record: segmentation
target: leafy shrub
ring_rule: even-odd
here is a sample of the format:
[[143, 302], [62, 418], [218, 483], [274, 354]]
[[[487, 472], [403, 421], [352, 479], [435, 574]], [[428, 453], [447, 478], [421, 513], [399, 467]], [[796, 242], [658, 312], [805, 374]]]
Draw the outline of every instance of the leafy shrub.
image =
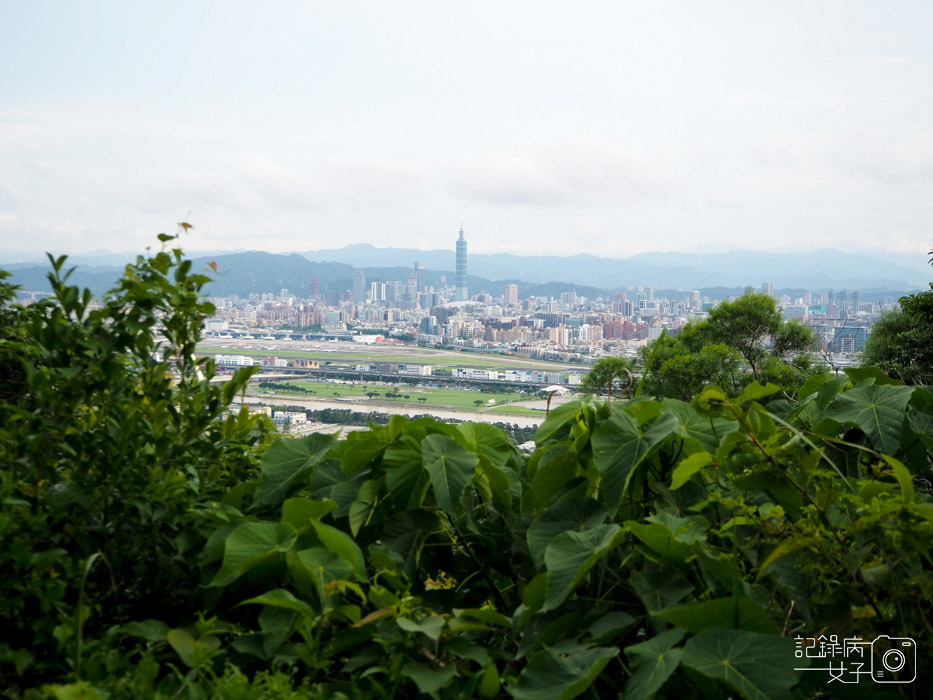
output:
[[[55, 300], [31, 308], [2, 307], [13, 320], [3, 331], [2, 539], [3, 675], [14, 698], [32, 689], [64, 696], [264, 698], [401, 696], [551, 698], [594, 697], [816, 697], [846, 693], [822, 674], [796, 671], [794, 636], [912, 637], [920, 660], [933, 658], [927, 611], [931, 590], [933, 391], [898, 383], [872, 367], [808, 378], [794, 400], [774, 399], [779, 387], [750, 382], [733, 399], [714, 386], [682, 400], [580, 400], [555, 408], [537, 431], [530, 455], [495, 426], [398, 417], [342, 440], [323, 434], [278, 439], [264, 450], [265, 424], [223, 413], [247, 374], [222, 387], [207, 382], [213, 366], [189, 359], [206, 306], [196, 296], [201, 281], [175, 252], [138, 262], [99, 310], [52, 272]], [[929, 666], [920, 663], [917, 681], [900, 689], [923, 697], [931, 682]], [[171, 349], [160, 359], [153, 355], [157, 321], [162, 320]], [[177, 382], [166, 376], [173, 356]]]
[[0, 655], [0, 676], [21, 678], [25, 686], [61, 677], [67, 670], [81, 677], [82, 636], [95, 636], [142, 615], [174, 621], [188, 618], [200, 605], [199, 577], [193, 562], [213, 527], [205, 512], [216, 510], [221, 499], [255, 470], [254, 448], [271, 429], [245, 414], [225, 416], [226, 407], [251, 374], [241, 370], [226, 385], [210, 384], [214, 364], [192, 357], [204, 317], [214, 311], [198, 294], [207, 277], [193, 273], [178, 249], [129, 264], [119, 285], [96, 304], [88, 291], [67, 284], [63, 257], [52, 261], [52, 297], [28, 307], [11, 306], [12, 290], [5, 285], [0, 362], [3, 377], [0, 408], [0, 548], [0, 638], [6, 643]]

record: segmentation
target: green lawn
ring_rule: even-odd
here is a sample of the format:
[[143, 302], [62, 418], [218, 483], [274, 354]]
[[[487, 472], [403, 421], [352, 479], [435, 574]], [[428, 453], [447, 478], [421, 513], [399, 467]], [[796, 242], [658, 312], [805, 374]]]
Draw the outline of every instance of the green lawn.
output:
[[512, 406], [506, 405], [489, 409], [486, 413], [507, 414], [530, 416], [542, 416], [544, 412], [539, 409], [532, 409], [521, 406]]
[[[491, 399], [495, 399], [497, 404], [511, 401], [526, 400], [527, 396], [515, 392], [506, 394], [495, 394], [463, 389], [382, 385], [370, 383], [340, 384], [308, 381], [296, 381], [292, 382], [277, 382], [280, 388], [276, 393], [325, 399], [360, 398], [368, 402], [367, 391], [380, 394], [371, 398], [375, 402], [387, 402], [404, 404], [473, 409], [477, 409], [476, 400], [481, 402], [480, 409]], [[286, 391], [289, 385], [305, 388], [308, 393]], [[386, 392], [400, 393], [410, 398], [386, 398]]]
[[[567, 371], [562, 364], [547, 361], [530, 359], [518, 356], [505, 356], [498, 354], [467, 353], [426, 348], [411, 348], [407, 350], [390, 350], [382, 351], [362, 348], [359, 352], [340, 351], [336, 352], [321, 352], [283, 349], [280, 343], [275, 350], [226, 348], [211, 346], [200, 346], [196, 352], [201, 355], [229, 354], [256, 357], [264, 357], [273, 356], [285, 359], [301, 358], [318, 360], [323, 366], [325, 362], [364, 364], [376, 362], [426, 364], [445, 367], [500, 368], [531, 369], [546, 369], [554, 371]], [[578, 371], [585, 369], [582, 365]]]

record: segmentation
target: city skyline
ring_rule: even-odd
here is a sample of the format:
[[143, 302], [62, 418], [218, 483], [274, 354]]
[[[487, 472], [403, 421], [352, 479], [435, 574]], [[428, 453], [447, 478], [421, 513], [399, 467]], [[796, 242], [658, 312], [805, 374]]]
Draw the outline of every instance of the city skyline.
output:
[[135, 6], [104, 2], [90, 6], [64, 5], [52, 13], [30, 4], [6, 3], [0, 10], [0, 65], [4, 66], [0, 104], [0, 248], [5, 254], [143, 249], [180, 220], [196, 225], [183, 244], [193, 250], [315, 250], [353, 241], [434, 250], [447, 237], [451, 220], [465, 219], [472, 253], [590, 253], [615, 258], [649, 250], [808, 249], [889, 250], [921, 256], [929, 249], [933, 218], [933, 96], [927, 88], [933, 55], [926, 33], [933, 7], [918, 1], [891, 6], [790, 3], [659, 3], [646, 7], [606, 2], [516, 5], [416, 3], [400, 8], [350, 3], [254, 7], [248, 4]]

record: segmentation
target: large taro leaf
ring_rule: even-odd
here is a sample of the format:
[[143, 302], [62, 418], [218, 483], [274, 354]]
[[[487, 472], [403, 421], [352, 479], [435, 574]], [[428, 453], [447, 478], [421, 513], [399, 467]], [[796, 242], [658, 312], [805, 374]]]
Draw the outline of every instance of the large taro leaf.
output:
[[436, 669], [427, 664], [411, 661], [403, 667], [402, 672], [416, 684], [420, 694], [427, 695], [435, 694], [439, 690], [447, 686], [455, 676], [456, 666], [446, 666]]
[[528, 527], [526, 538], [533, 561], [539, 570], [543, 568], [546, 548], [556, 536], [565, 531], [581, 531], [598, 526], [605, 522], [607, 514], [604, 508], [595, 500], [587, 498], [576, 498], [562, 501], [547, 510]]
[[705, 540], [708, 523], [700, 516], [679, 517], [669, 513], [659, 513], [646, 518], [647, 522], [626, 521], [625, 525], [648, 549], [642, 548], [643, 553], [654, 561], [683, 568], [691, 556], [691, 544]]
[[662, 407], [662, 414], [676, 416], [677, 423], [673, 429], [674, 434], [688, 440], [696, 440], [704, 450], [710, 453], [714, 453], [719, 443], [720, 437], [734, 428], [736, 421], [723, 418], [711, 419], [705, 416], [700, 415], [691, 404], [675, 399], [664, 399]]
[[869, 385], [854, 388], [840, 395], [824, 412], [823, 417], [843, 423], [852, 423], [862, 430], [869, 438], [876, 449], [886, 454], [894, 455], [899, 445], [905, 416], [905, 410], [913, 391], [912, 387], [888, 385]]
[[550, 648], [542, 649], [533, 655], [519, 677], [517, 685], [508, 690], [516, 700], [569, 700], [580, 695], [591, 685], [611, 659], [619, 654], [618, 648], [609, 648], [598, 647], [562, 654]]
[[427, 436], [406, 433], [394, 444], [385, 450], [382, 463], [386, 473], [386, 485], [396, 509], [402, 511], [408, 509], [420, 507], [430, 482], [430, 478], [424, 467], [421, 441]]
[[317, 500], [331, 499], [339, 505], [332, 517], [339, 519], [347, 516], [350, 506], [356, 498], [358, 492], [370, 473], [365, 470], [355, 474], [347, 474], [341, 468], [337, 460], [329, 458], [319, 463], [313, 470], [310, 487], [310, 495]]
[[363, 483], [349, 509], [348, 516], [350, 529], [354, 539], [358, 534], [360, 529], [366, 524], [376, 508], [378, 497], [382, 487], [382, 480], [368, 480]]
[[708, 677], [723, 681], [750, 700], [778, 700], [791, 697], [790, 689], [798, 680], [792, 669], [794, 665], [794, 643], [792, 639], [734, 629], [709, 629], [690, 639], [684, 647], [681, 663]]
[[224, 543], [224, 555], [221, 567], [211, 582], [211, 586], [224, 586], [230, 583], [258, 564], [278, 554], [288, 551], [296, 541], [296, 531], [291, 525], [284, 523], [254, 522], [244, 522], [227, 537]]
[[449, 514], [453, 514], [460, 501], [464, 490], [473, 477], [479, 460], [477, 456], [467, 451], [452, 439], [444, 435], [430, 435], [422, 442], [422, 456], [424, 468], [428, 471], [438, 506]]
[[587, 418], [591, 419], [596, 414], [591, 399], [587, 398], [572, 401], [558, 406], [549, 412], [545, 420], [537, 429], [535, 435], [535, 443], [539, 446], [562, 433], [568, 424], [572, 424], [582, 421], [586, 422]]
[[597, 561], [618, 545], [624, 536], [624, 531], [616, 524], [605, 524], [582, 532], [566, 531], [556, 536], [546, 548], [544, 558], [547, 569], [547, 579], [545, 600], [542, 611], [557, 609], [574, 590]]
[[688, 605], [669, 608], [655, 613], [656, 617], [693, 633], [716, 627], [735, 628], [768, 634], [778, 634], [778, 628], [768, 617], [764, 609], [747, 598], [740, 597], [736, 598], [725, 598], [696, 602]]
[[346, 581], [352, 572], [352, 565], [336, 553], [320, 547], [315, 547], [299, 551], [296, 557], [299, 566], [301, 566], [314, 586], [322, 607], [327, 599], [330, 584], [335, 581]]
[[656, 614], [675, 605], [694, 590], [694, 585], [685, 578], [679, 574], [665, 569], [652, 568], [642, 571], [637, 571], [631, 574], [629, 581], [650, 614]]
[[912, 429], [928, 451], [933, 451], [933, 415], [926, 413], [922, 413], [915, 411], [911, 411], [909, 418], [910, 425]]
[[479, 472], [483, 475], [477, 477], [480, 481], [485, 480], [494, 499], [508, 510], [511, 506], [513, 498], [521, 498], [522, 494], [521, 487], [513, 490], [509, 475], [511, 471], [514, 480], [515, 475], [508, 461], [515, 452], [507, 433], [487, 423], [462, 423], [458, 426], [464, 442], [479, 459]]
[[261, 465], [262, 478], [255, 495], [256, 505], [267, 505], [283, 501], [292, 489], [306, 480], [316, 464], [320, 462], [334, 443], [333, 436], [315, 433], [301, 439], [281, 438], [272, 444], [263, 457]]
[[610, 419], [602, 424], [594, 431], [592, 439], [594, 461], [600, 473], [604, 501], [612, 510], [619, 506], [636, 468], [652, 455], [663, 442], [672, 435], [678, 423], [678, 419], [673, 414], [663, 414], [643, 430], [632, 416], [624, 411], [615, 411]]
[[341, 455], [341, 468], [348, 473], [354, 473], [370, 465], [400, 435], [409, 421], [404, 416], [392, 416], [388, 425], [383, 427], [373, 426], [368, 431], [356, 431], [349, 434], [346, 440], [347, 445]]
[[876, 385], [903, 385], [902, 381], [889, 377], [884, 371], [877, 367], [871, 366], [859, 367], [847, 368], [842, 371], [849, 377], [854, 384], [858, 384], [867, 380]]
[[485, 455], [491, 463], [500, 467], [504, 467], [508, 461], [513, 451], [512, 446], [506, 433], [493, 425], [482, 423], [462, 422], [458, 427], [464, 439], [474, 453]]
[[536, 508], [541, 509], [547, 507], [553, 497], [563, 491], [568, 482], [576, 476], [581, 467], [577, 453], [566, 443], [556, 443], [542, 448], [531, 484], [531, 492]]
[[381, 546], [402, 558], [406, 565], [407, 572], [411, 578], [415, 578], [422, 547], [427, 537], [437, 530], [439, 526], [438, 516], [424, 508], [400, 512], [397, 512], [390, 516], [384, 525], [380, 539]]
[[281, 521], [290, 524], [297, 530], [310, 526], [312, 520], [318, 520], [337, 509], [338, 504], [328, 499], [317, 501], [303, 497], [294, 497], [286, 500], [282, 505], [282, 514]]
[[836, 378], [834, 374], [829, 372], [810, 376], [805, 380], [798, 391], [797, 396], [798, 401], [802, 401], [812, 394], [818, 393], [825, 384]]
[[354, 540], [348, 535], [340, 530], [319, 521], [312, 521], [312, 525], [323, 547], [332, 552], [351, 565], [354, 574], [359, 581], [367, 581], [367, 576], [365, 562], [362, 552]]
[[671, 648], [685, 636], [682, 630], [671, 629], [650, 638], [644, 642], [626, 647], [625, 654], [635, 657], [633, 673], [626, 684], [624, 694], [625, 700], [646, 700], [653, 697], [679, 665], [683, 650]]

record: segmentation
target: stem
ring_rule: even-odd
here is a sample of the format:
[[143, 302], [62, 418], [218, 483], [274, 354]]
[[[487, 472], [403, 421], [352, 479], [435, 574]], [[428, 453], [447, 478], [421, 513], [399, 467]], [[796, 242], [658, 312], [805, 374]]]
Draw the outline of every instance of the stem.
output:
[[464, 549], [478, 570], [481, 571], [485, 579], [496, 595], [503, 607], [503, 612], [511, 610], [508, 602], [502, 593], [489, 575], [488, 567], [482, 564], [475, 555], [468, 542], [463, 536], [453, 519], [448, 517], [447, 519], [457, 536]]

